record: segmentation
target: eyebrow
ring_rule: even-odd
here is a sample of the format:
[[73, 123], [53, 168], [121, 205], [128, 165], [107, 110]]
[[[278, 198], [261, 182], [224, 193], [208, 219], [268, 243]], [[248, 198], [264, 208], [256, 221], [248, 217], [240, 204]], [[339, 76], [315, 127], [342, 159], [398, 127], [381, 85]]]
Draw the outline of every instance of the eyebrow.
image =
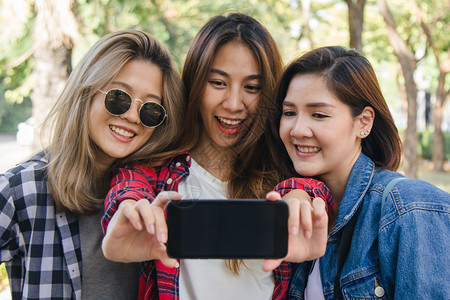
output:
[[[226, 77], [229, 78], [230, 76], [229, 74], [221, 70], [217, 69], [212, 69], [211, 68], [210, 73], [215, 73]], [[246, 77], [247, 80], [259, 79], [257, 80], [261, 79], [261, 75], [259, 74], [253, 74]]]
[[[111, 84], [119, 85], [120, 86], [125, 89], [133, 91], [132, 90], [134, 89], [131, 86], [126, 83], [119, 81], [112, 81]], [[157, 100], [161, 101], [161, 99], [158, 95], [150, 93], [149, 93], [144, 97], [147, 98], [153, 98]]]
[[[308, 103], [307, 102], [306, 107], [314, 108], [325, 107], [335, 107], [334, 105], [329, 103], [323, 102], [315, 102], [311, 103]], [[295, 104], [292, 102], [284, 100], [282, 105], [284, 106], [291, 107], [295, 107]]]

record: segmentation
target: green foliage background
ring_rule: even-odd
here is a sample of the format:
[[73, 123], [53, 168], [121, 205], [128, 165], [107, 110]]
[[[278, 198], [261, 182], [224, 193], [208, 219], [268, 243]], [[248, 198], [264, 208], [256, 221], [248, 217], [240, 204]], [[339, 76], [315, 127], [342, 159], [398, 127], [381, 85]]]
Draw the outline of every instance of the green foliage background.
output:
[[[419, 148], [418, 155], [424, 159], [430, 160], [432, 159], [433, 147], [433, 132], [430, 130], [425, 130], [427, 131], [419, 132]], [[444, 138], [445, 160], [450, 160], [450, 132], [443, 132]]]
[[[126, 28], [135, 28], [148, 31], [168, 47], [181, 70], [188, 47], [201, 26], [214, 15], [232, 12], [241, 12], [250, 14], [262, 22], [272, 34], [277, 42], [286, 63], [298, 55], [308, 50], [310, 46], [304, 35], [300, 38], [302, 31], [302, 0], [229, 0], [213, 1], [191, 0], [75, 0], [73, 11], [79, 22], [79, 38], [75, 41], [72, 63], [76, 64], [80, 58], [98, 38], [109, 32]], [[0, 0], [0, 8], [5, 7], [12, 11], [0, 19], [0, 132], [13, 132], [19, 123], [29, 117], [31, 113], [25, 99], [30, 95], [34, 83], [31, 75], [33, 67], [32, 47], [33, 43], [34, 11], [34, 0]], [[401, 107], [397, 77], [401, 81], [397, 61], [387, 38], [386, 28], [374, 0], [366, 0], [363, 39], [363, 50], [376, 69], [384, 93], [388, 102], [395, 107]], [[349, 46], [348, 23], [348, 9], [344, 0], [311, 0], [310, 26], [313, 32], [314, 46], [335, 45]], [[424, 53], [430, 54], [419, 62], [421, 89], [436, 90], [438, 71], [435, 60], [431, 54], [426, 51], [427, 43], [408, 0], [399, 0], [388, 2], [396, 20], [399, 32], [419, 57]], [[450, 42], [449, 36], [441, 33], [450, 31], [449, 3], [445, 0], [421, 0], [417, 2], [424, 14], [426, 22], [432, 26], [432, 34], [443, 58], [448, 57]], [[18, 116], [9, 116], [11, 111], [19, 111]], [[26, 103], [18, 106], [13, 103]]]

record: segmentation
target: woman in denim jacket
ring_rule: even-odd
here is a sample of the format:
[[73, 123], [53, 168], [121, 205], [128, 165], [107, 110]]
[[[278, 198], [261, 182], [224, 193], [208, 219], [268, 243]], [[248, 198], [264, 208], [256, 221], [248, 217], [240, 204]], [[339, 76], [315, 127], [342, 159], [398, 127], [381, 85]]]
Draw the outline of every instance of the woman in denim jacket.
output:
[[291, 63], [285, 71], [276, 92], [277, 109], [273, 110], [271, 118], [273, 154], [288, 175], [318, 178], [328, 186], [334, 199], [334, 208], [330, 218], [328, 241], [325, 255], [317, 261], [300, 264], [291, 283], [289, 297], [298, 299], [450, 299], [450, 270], [449, 239], [450, 217], [450, 195], [426, 182], [415, 179], [391, 181], [396, 178], [406, 178], [395, 171], [400, 164], [402, 148], [397, 130], [370, 63], [355, 51], [339, 47], [325, 47], [311, 51]]

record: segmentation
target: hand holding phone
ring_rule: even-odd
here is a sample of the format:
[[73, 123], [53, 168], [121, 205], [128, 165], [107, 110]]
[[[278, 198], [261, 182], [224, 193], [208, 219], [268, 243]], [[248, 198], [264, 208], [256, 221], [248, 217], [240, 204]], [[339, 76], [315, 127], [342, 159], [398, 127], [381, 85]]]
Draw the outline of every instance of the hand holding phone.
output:
[[[271, 192], [267, 194], [266, 198], [271, 201], [277, 201], [282, 199], [288, 204], [289, 210], [289, 217], [288, 226], [289, 230], [288, 253], [283, 260], [291, 262], [301, 262], [318, 258], [324, 255], [326, 250], [328, 229], [328, 218], [325, 206], [325, 202], [320, 198], [316, 198], [311, 201], [309, 196], [304, 190], [293, 190], [285, 195], [283, 198], [276, 192]], [[281, 264], [281, 259], [266, 259], [263, 265], [263, 271], [269, 271], [273, 270]]]
[[285, 202], [250, 199], [222, 200], [194, 200], [169, 201], [166, 210], [168, 230], [167, 252], [170, 257], [177, 258], [210, 258], [233, 259], [264, 258], [283, 258], [287, 255], [288, 233], [287, 223], [289, 212]]
[[138, 201], [132, 200], [125, 200], [120, 204], [118, 209], [115, 213], [110, 222], [105, 236], [103, 240], [102, 247], [105, 257], [111, 260], [121, 262], [139, 262], [148, 260], [159, 259], [165, 265], [169, 267], [174, 267], [179, 263], [174, 259], [167, 256], [165, 244], [167, 240], [167, 228], [165, 220], [164, 211], [167, 202], [182, 198], [177, 192], [165, 192], [160, 193], [151, 204], [147, 199], [142, 199]]

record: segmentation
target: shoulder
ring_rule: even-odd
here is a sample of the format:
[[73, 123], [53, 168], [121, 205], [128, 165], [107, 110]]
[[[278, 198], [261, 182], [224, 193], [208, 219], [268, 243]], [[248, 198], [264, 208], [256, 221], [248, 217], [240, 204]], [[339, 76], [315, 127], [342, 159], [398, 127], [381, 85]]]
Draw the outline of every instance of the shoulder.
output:
[[[416, 204], [424, 204], [437, 205], [442, 204], [446, 206], [450, 204], [450, 194], [430, 183], [424, 180], [407, 178], [400, 173], [384, 170], [378, 170], [375, 174], [371, 186], [371, 190], [378, 192], [381, 196], [386, 190], [386, 188], [390, 190], [386, 192], [386, 200], [390, 199], [396, 201], [397, 204], [404, 206], [413, 206]], [[392, 181], [398, 178], [402, 178], [402, 180]]]
[[189, 173], [189, 169], [191, 165], [191, 155], [187, 152], [182, 152], [172, 157], [166, 165], [161, 168], [159, 178], [166, 179], [172, 176], [186, 178]]
[[41, 152], [11, 169], [0, 175], [0, 208], [2, 212], [7, 211], [6, 207], [11, 207], [15, 206], [25, 209], [31, 205], [37, 203], [39, 198], [46, 202], [49, 195], [46, 172], [48, 163], [44, 153]]
[[158, 174], [161, 170], [172, 169], [178, 167], [180, 167], [188, 169], [190, 166], [191, 157], [189, 153], [185, 152], [177, 154], [172, 157], [164, 163], [160, 163], [155, 166], [151, 166], [147, 164], [141, 163], [135, 164], [135, 165], [118, 168], [118, 170], [122, 170], [126, 169], [143, 174], [147, 174], [157, 172]]
[[[385, 170], [377, 170], [374, 176], [367, 195], [371, 202], [381, 206], [381, 224], [388, 224], [398, 219], [408, 219], [414, 215], [416, 216], [420, 215], [419, 219], [426, 215], [433, 214], [440, 217], [449, 217], [450, 209], [450, 194], [442, 190], [430, 183], [419, 179], [410, 179], [405, 177], [399, 173]], [[391, 185], [396, 178], [405, 178], [395, 182], [395, 185]]]
[[316, 179], [308, 178], [293, 177], [283, 181], [276, 185], [277, 186], [273, 189], [275, 190], [290, 189], [290, 190], [295, 189], [302, 188], [300, 189], [309, 188], [315, 188], [326, 189], [324, 183]]
[[188, 170], [191, 165], [191, 155], [187, 152], [182, 152], [172, 157], [167, 165], [167, 167], [181, 167]]
[[4, 173], [0, 175], [0, 188], [1, 190], [7, 185], [12, 188], [23, 185], [30, 182], [39, 182], [48, 180], [46, 174], [48, 162], [47, 158], [44, 152], [40, 152], [27, 160], [20, 163], [14, 167], [8, 170]]
[[285, 180], [276, 185], [273, 190], [279, 193], [282, 197], [291, 191], [295, 189], [301, 189], [307, 192], [312, 199], [318, 197], [322, 198], [326, 202], [327, 206], [327, 211], [331, 211], [333, 203], [333, 199], [329, 190], [324, 183], [318, 180], [310, 178], [302, 178], [294, 177]]
[[396, 202], [400, 203], [399, 209], [401, 209], [405, 212], [409, 210], [416, 209], [434, 210], [450, 213], [450, 194], [442, 190], [430, 183], [419, 179], [407, 179], [397, 182], [390, 193], [387, 197], [392, 197]]
[[174, 174], [178, 174], [182, 176], [186, 173], [188, 174], [191, 160], [190, 154], [186, 152], [182, 152], [172, 157], [165, 163], [161, 165], [155, 166], [151, 166], [147, 164], [142, 163], [118, 168], [113, 171], [113, 182], [114, 184], [118, 182], [133, 180], [142, 181], [140, 180], [151, 181], [155, 180], [158, 178], [163, 178], [171, 176]]

